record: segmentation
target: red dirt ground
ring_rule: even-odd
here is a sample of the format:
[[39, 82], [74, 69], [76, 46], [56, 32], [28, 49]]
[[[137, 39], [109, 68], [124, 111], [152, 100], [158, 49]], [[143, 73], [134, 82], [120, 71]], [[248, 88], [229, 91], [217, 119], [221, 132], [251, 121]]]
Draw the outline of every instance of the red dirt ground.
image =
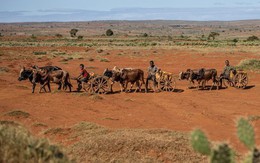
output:
[[[158, 66], [162, 69], [177, 74], [181, 71], [190, 68], [215, 68], [220, 72], [226, 59], [229, 59], [233, 65], [238, 64], [242, 59], [249, 58], [260, 58], [260, 57], [255, 55], [236, 51], [233, 53], [213, 51], [205, 53], [190, 49], [159, 49], [153, 48], [148, 50], [140, 49], [130, 49], [122, 50], [118, 49], [104, 50], [111, 54], [105, 57], [111, 61], [107, 63], [97, 61], [90, 62], [86, 59], [80, 60], [76, 59], [69, 61], [67, 65], [60, 62], [61, 58], [55, 58], [51, 60], [45, 57], [38, 59], [34, 58], [30, 59], [21, 59], [17, 58], [12, 60], [4, 55], [1, 59], [1, 67], [7, 67], [10, 71], [0, 73], [0, 119], [17, 120], [32, 130], [35, 135], [39, 134], [43, 130], [31, 125], [39, 122], [45, 124], [50, 128], [59, 127], [63, 128], [71, 126], [82, 121], [92, 122], [112, 128], [140, 128], [144, 129], [159, 128], [188, 132], [197, 127], [203, 129], [209, 135], [210, 139], [218, 141], [228, 141], [234, 146], [240, 150], [244, 149], [235, 136], [235, 121], [242, 116], [260, 116], [260, 73], [249, 72], [249, 89], [242, 90], [233, 88], [219, 90], [205, 91], [191, 89], [187, 89], [188, 81], [177, 81], [177, 88], [184, 91], [171, 93], [166, 92], [156, 93], [118, 93], [106, 95], [102, 95], [103, 99], [99, 100], [94, 100], [86, 96], [79, 95], [75, 93], [60, 92], [56, 93], [37, 93], [40, 87], [36, 86], [36, 93], [31, 94], [31, 84], [27, 81], [20, 82], [17, 80], [19, 73], [20, 65], [26, 66], [36, 64], [40, 66], [51, 64], [59, 66], [70, 72], [72, 77], [78, 75], [78, 64], [83, 63], [89, 67], [96, 67], [89, 70], [101, 75], [105, 68], [111, 68], [115, 65], [119, 67], [131, 67], [140, 68], [146, 70], [148, 66], [149, 60], [153, 59]], [[44, 47], [16, 48], [5, 48], [1, 47], [1, 51], [5, 54], [11, 52], [13, 57], [22, 53], [30, 54], [34, 51], [47, 51], [52, 49]], [[16, 119], [5, 116], [4, 114], [13, 110], [21, 110], [32, 114], [28, 119]], [[84, 53], [85, 48], [77, 47], [61, 47], [55, 49], [70, 52], [76, 51]], [[257, 144], [260, 145], [260, 120], [252, 122], [257, 129]], [[52, 85], [52, 90], [58, 89], [56, 85]], [[123, 51], [124, 55], [120, 56], [116, 55]], [[87, 53], [96, 52], [93, 48]], [[76, 84], [73, 80], [74, 89], [76, 89]], [[118, 85], [113, 90], [119, 90]], [[133, 53], [138, 51], [140, 55]]]

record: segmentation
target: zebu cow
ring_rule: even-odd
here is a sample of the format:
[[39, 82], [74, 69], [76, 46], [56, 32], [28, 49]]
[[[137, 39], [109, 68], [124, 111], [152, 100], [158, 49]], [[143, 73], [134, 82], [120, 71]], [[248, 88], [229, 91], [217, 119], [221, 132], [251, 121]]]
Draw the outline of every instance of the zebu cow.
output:
[[[36, 86], [36, 83], [38, 83], [41, 81], [38, 79], [36, 79], [34, 83], [32, 82], [33, 78], [33, 70], [36, 66], [31, 67], [33, 68], [28, 68], [22, 67], [22, 70], [21, 68], [20, 73], [18, 79], [20, 81], [27, 80], [27, 79], [33, 84], [32, 87], [32, 92], [33, 94]], [[56, 66], [44, 66], [46, 67], [41, 67], [38, 69], [44, 69], [48, 71], [48, 72], [53, 71], [60, 70], [62, 69]], [[43, 89], [46, 91], [44, 87]], [[42, 84], [44, 83], [39, 83]]]
[[[114, 70], [110, 70], [107, 68], [106, 68], [103, 73], [103, 75], [109, 78], [110, 79], [112, 79], [113, 74], [116, 73]], [[110, 91], [113, 92], [113, 89], [112, 88], [114, 83], [115, 82], [119, 82], [120, 83], [121, 91], [122, 89], [121, 83], [119, 77], [118, 79], [114, 79], [114, 82], [112, 82], [110, 86]]]
[[[114, 83], [115, 82], [119, 82], [121, 87], [121, 92], [123, 92], [123, 90], [127, 90], [127, 86], [130, 81], [131, 85], [130, 91], [135, 83], [136, 83], [136, 87], [137, 85], [135, 92], [137, 92], [139, 90], [141, 93], [141, 85], [145, 83], [144, 80], [144, 72], [142, 70], [138, 69], [123, 69], [119, 72], [115, 72], [114, 70], [112, 77], [111, 90], [112, 92], [112, 86]], [[141, 80], [141, 84], [140, 82]]]
[[195, 69], [194, 70], [188, 69], [184, 72], [180, 72], [179, 76], [179, 80], [188, 80], [189, 82], [189, 87], [187, 88], [191, 88], [191, 85], [195, 86], [195, 84], [194, 79], [193, 81], [191, 75], [191, 71], [194, 73], [199, 73], [199, 70]]
[[[123, 92], [125, 89], [126, 82], [124, 81], [123, 80], [120, 76], [120, 75], [123, 71], [124, 70], [134, 70], [134, 68], [119, 68], [116, 66], [111, 70], [108, 69], [108, 68], [104, 70], [103, 75], [111, 79], [112, 81], [111, 85], [110, 88], [111, 92], [113, 92], [113, 89], [112, 89], [114, 82], [119, 82], [121, 91]], [[136, 82], [137, 86], [141, 85], [140, 84], [139, 81]], [[113, 75], [114, 74], [116, 74], [117, 72], [117, 75], [114, 75], [114, 78]], [[133, 83], [131, 86], [132, 89], [133, 85]], [[113, 78], [113, 80], [112, 80], [112, 76]]]
[[49, 91], [50, 92], [51, 92], [50, 83], [55, 83], [60, 85], [59, 88], [63, 85], [63, 89], [66, 90], [68, 86], [71, 93], [71, 88], [73, 87], [71, 83], [70, 84], [70, 80], [69, 73], [66, 71], [62, 70], [58, 70], [49, 72], [45, 70], [34, 69], [33, 72], [33, 78], [32, 82], [35, 83], [37, 79], [38, 80], [39, 80], [41, 84], [41, 87], [39, 93], [47, 84]]
[[215, 69], [206, 69], [202, 68], [204, 69], [197, 69], [193, 70], [189, 69], [185, 72], [181, 72], [179, 75], [179, 80], [183, 80], [185, 79], [190, 81], [190, 87], [192, 83], [194, 85], [195, 85], [194, 81], [195, 79], [198, 83], [197, 89], [198, 87], [199, 89], [200, 83], [202, 83], [202, 87], [204, 90], [206, 82], [209, 82], [207, 81], [212, 80], [213, 83], [210, 89], [211, 91], [214, 85], [216, 85], [218, 90], [219, 88], [219, 81], [217, 79], [217, 70]]

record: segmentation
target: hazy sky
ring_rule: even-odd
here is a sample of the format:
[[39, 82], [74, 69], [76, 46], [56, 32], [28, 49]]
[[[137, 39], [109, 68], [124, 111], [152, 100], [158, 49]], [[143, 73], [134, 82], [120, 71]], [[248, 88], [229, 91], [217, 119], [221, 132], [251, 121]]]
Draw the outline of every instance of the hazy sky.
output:
[[25, 11], [23, 10], [30, 11], [36, 10], [57, 9], [74, 9], [95, 10], [99, 10], [103, 11], [109, 10], [115, 8], [137, 8], [135, 7], [142, 8], [194, 8], [223, 7], [248, 7], [252, 6], [256, 7], [260, 7], [260, 0], [1, 0], [0, 10], [3, 11]]
[[[0, 0], [1, 3], [0, 8], [0, 22], [30, 21], [71, 21], [100, 20], [107, 20], [116, 19], [120, 20], [125, 19], [133, 20], [154, 19], [175, 19], [198, 20], [224, 20], [228, 19], [232, 20], [243, 19], [260, 19], [260, 0], [186, 0]], [[147, 10], [145, 16], [143, 11], [136, 12], [132, 10], [131, 12], [126, 12], [123, 10], [117, 10], [124, 8], [132, 9], [137, 8], [150, 8], [159, 9], [161, 10]], [[178, 13], [174, 12], [174, 9], [183, 9], [183, 16]], [[166, 13], [162, 9], [165, 8], [171, 9], [173, 10]], [[197, 8], [202, 8], [205, 10], [200, 10]], [[76, 12], [79, 17], [75, 17]], [[189, 10], [190, 7], [194, 10]], [[193, 15], [196, 14], [196, 19]], [[158, 13], [163, 11], [165, 13]]]

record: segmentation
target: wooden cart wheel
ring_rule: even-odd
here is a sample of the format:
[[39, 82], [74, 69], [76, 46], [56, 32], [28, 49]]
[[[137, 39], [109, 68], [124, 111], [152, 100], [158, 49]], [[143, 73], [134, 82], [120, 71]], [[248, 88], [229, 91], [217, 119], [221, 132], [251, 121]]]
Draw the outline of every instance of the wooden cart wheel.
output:
[[93, 91], [93, 93], [101, 94], [105, 94], [109, 92], [109, 90], [108, 79], [106, 77], [100, 76], [95, 78], [94, 78], [91, 83], [91, 87]]
[[93, 91], [90, 81], [86, 82], [88, 83], [83, 83], [83, 89], [85, 92], [92, 93]]
[[167, 91], [168, 92], [172, 91], [173, 92], [174, 91], [176, 86], [176, 82], [174, 78], [170, 78], [172, 79], [164, 79], [160, 80], [159, 85], [160, 83], [160, 89], [163, 91]]
[[222, 86], [225, 86], [226, 88], [230, 87], [234, 87], [234, 83], [232, 81], [233, 81], [231, 78], [231, 81], [228, 81], [227, 79], [223, 79], [222, 82]]
[[234, 84], [236, 88], [245, 88], [247, 86], [248, 82], [248, 77], [246, 73], [239, 73], [235, 76], [234, 80]]

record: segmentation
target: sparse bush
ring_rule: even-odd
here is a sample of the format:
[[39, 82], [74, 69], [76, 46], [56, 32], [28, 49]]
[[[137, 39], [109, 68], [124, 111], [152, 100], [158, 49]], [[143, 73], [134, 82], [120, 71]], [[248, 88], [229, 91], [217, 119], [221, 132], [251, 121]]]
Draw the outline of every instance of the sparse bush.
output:
[[148, 35], [149, 34], [145, 33], [141, 36], [144, 37], [148, 37]]
[[31, 36], [31, 39], [35, 39], [34, 40], [38, 38], [33, 34]]
[[106, 32], [106, 36], [111, 36], [115, 33], [110, 29], [108, 29]]
[[91, 62], [93, 62], [95, 60], [92, 58], [87, 59]]
[[78, 35], [78, 40], [82, 40], [83, 38], [83, 36], [81, 34], [79, 37]]
[[253, 70], [260, 70], [260, 59], [247, 59], [240, 61], [240, 62], [237, 66], [238, 69]]
[[60, 34], [59, 34], [54, 35], [58, 38], [61, 38], [64, 37]]
[[248, 37], [247, 40], [248, 41], [258, 41], [260, 39], [258, 37], [253, 35], [253, 36]]
[[12, 111], [5, 114], [7, 116], [9, 116], [19, 118], [27, 118], [31, 115], [28, 113], [23, 111], [17, 110], [13, 111]]
[[101, 62], [110, 62], [109, 59], [105, 58], [101, 58], [100, 61]]
[[232, 42], [236, 43], [240, 40], [236, 38], [232, 40]]
[[152, 45], [150, 46], [156, 46], [158, 44], [154, 42], [150, 44]]
[[166, 37], [168, 38], [168, 41], [172, 41], [173, 39], [173, 37], [171, 36]]
[[220, 35], [219, 33], [215, 32], [211, 32], [208, 36], [208, 40], [212, 40], [210, 39], [215, 40], [216, 37]]
[[76, 37], [76, 35], [78, 31], [78, 29], [71, 29], [70, 32], [71, 37]]
[[37, 52], [33, 52], [34, 55], [46, 55], [47, 53], [48, 52], [43, 52], [39, 51]]
[[97, 49], [97, 53], [101, 53], [105, 50], [102, 49]]
[[9, 72], [9, 68], [5, 67], [0, 67], [0, 72]]
[[60, 148], [54, 145], [50, 145], [48, 141], [43, 139], [36, 139], [27, 131], [19, 125], [18, 124], [8, 123], [1, 123], [0, 126], [0, 162], [70, 162], [70, 161], [66, 155], [60, 150]]

